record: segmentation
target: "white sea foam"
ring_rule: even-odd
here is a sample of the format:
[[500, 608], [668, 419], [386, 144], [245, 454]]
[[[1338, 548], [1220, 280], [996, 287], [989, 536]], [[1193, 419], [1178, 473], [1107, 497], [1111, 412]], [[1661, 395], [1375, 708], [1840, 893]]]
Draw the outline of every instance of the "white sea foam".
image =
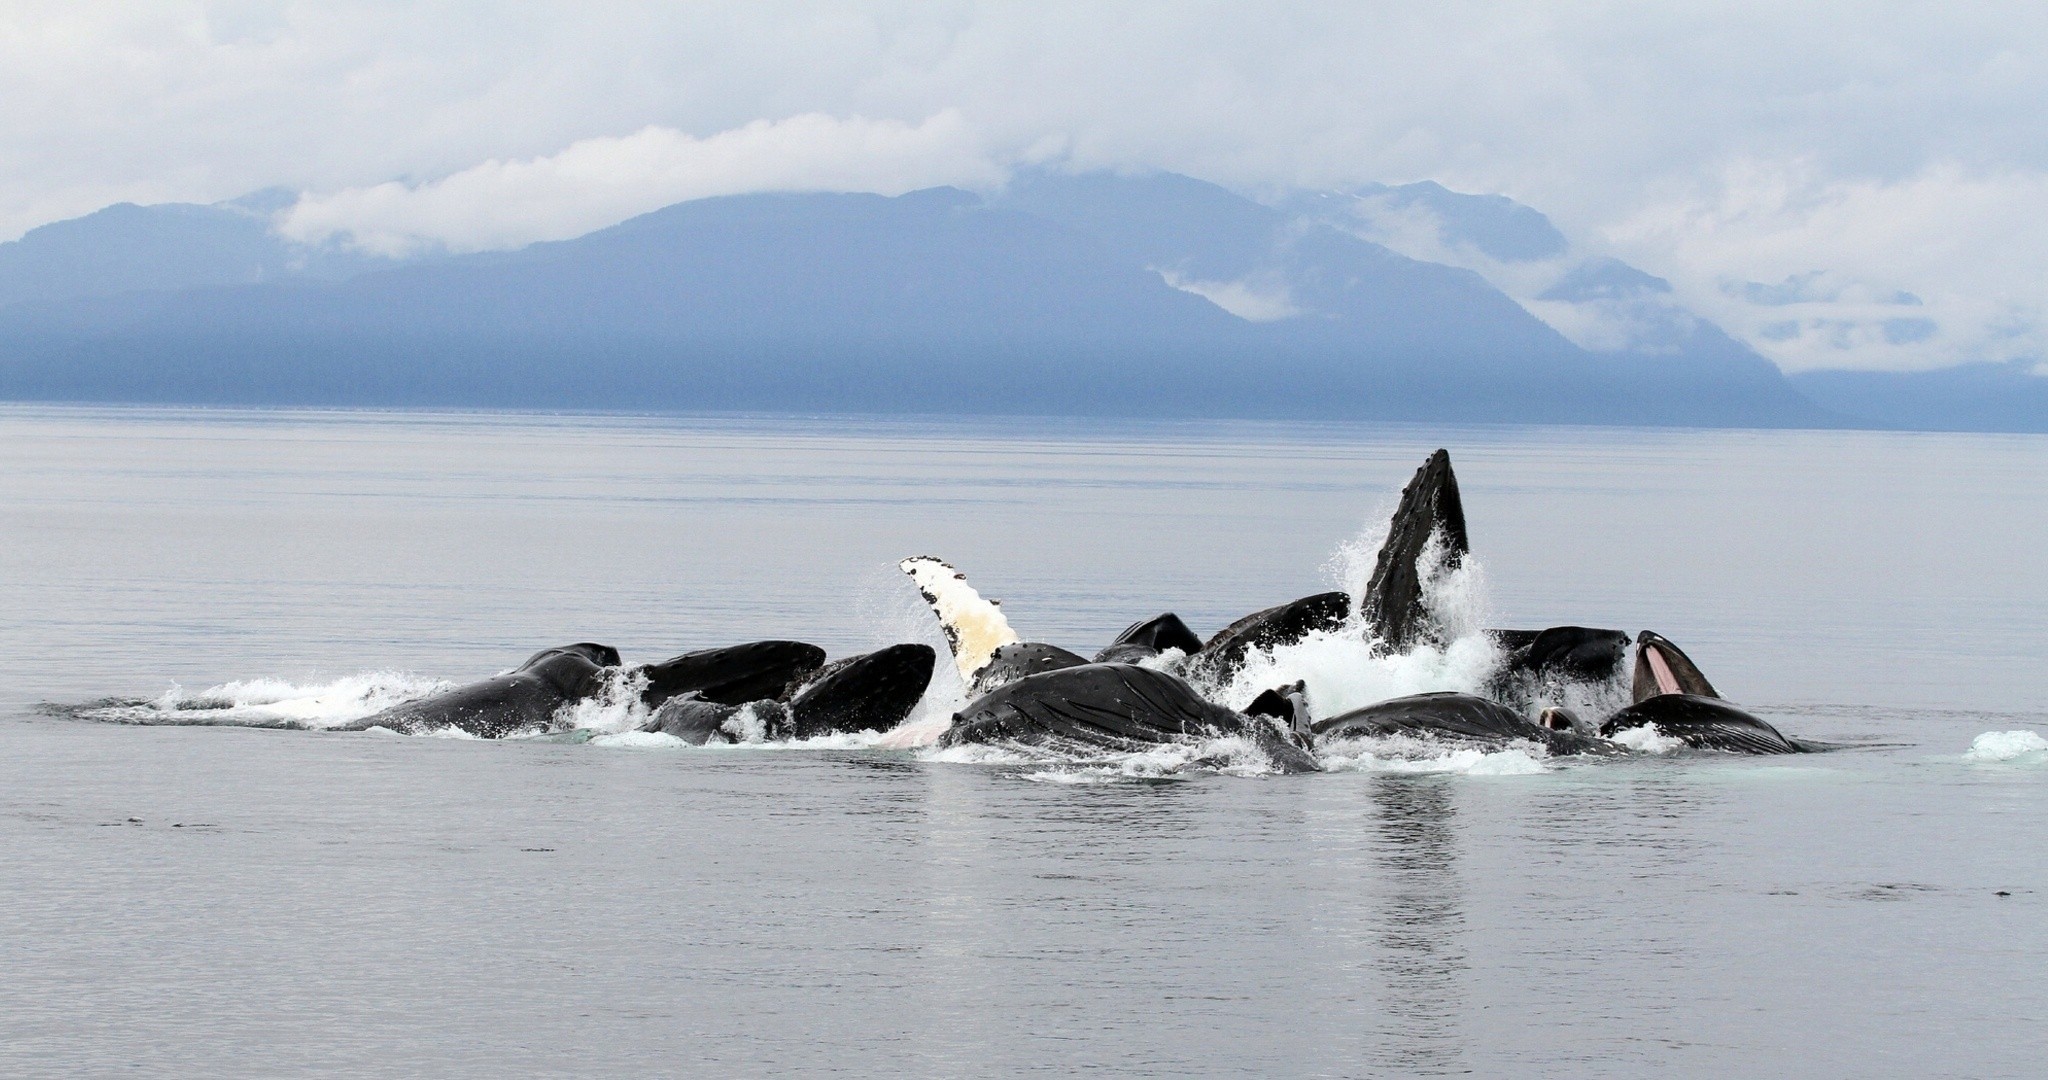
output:
[[1051, 751], [1011, 744], [977, 744], [920, 750], [916, 756], [923, 761], [954, 764], [1043, 766], [1018, 775], [1041, 782], [1068, 784], [1092, 784], [1162, 779], [1194, 773], [1212, 773], [1236, 776], [1261, 776], [1278, 772], [1270, 758], [1249, 739], [1231, 736], [1198, 742], [1167, 743], [1138, 752], [1071, 757]]
[[[1441, 540], [1433, 537], [1420, 562], [1425, 604], [1435, 623], [1436, 637], [1445, 644], [1420, 644], [1403, 653], [1388, 653], [1356, 615], [1337, 630], [1314, 632], [1299, 642], [1249, 653], [1227, 684], [1202, 686], [1216, 701], [1241, 709], [1265, 690], [1302, 680], [1313, 715], [1328, 717], [1391, 698], [1436, 691], [1480, 693], [1503, 661], [1501, 651], [1491, 636], [1482, 631], [1487, 616], [1484, 570], [1479, 560], [1468, 555], [1455, 567], [1448, 566]], [[1329, 564], [1352, 594], [1355, 613], [1383, 531], [1369, 532], [1341, 547]]]
[[671, 749], [689, 746], [687, 742], [675, 736], [660, 732], [623, 731], [600, 734], [589, 739], [589, 745], [607, 748], [632, 749]]
[[473, 733], [455, 726], [449, 725], [429, 729], [416, 733], [415, 737], [464, 741], [478, 741], [480, 737]]
[[1518, 776], [1545, 772], [1547, 753], [1533, 743], [1492, 750], [1470, 747], [1447, 746], [1430, 739], [1405, 736], [1332, 741], [1318, 748], [1325, 771], [1415, 774], [1458, 774], [1474, 776]]
[[450, 688], [454, 684], [396, 671], [372, 671], [321, 683], [300, 683], [268, 678], [232, 681], [194, 692], [174, 684], [152, 701], [116, 703], [80, 711], [87, 718], [146, 724], [244, 724], [254, 726], [292, 724], [315, 728], [333, 727], [366, 717], [396, 705]]
[[947, 764], [1020, 764], [1045, 763], [1047, 756], [1029, 754], [1015, 747], [986, 744], [964, 744], [947, 747], [928, 747], [918, 750], [915, 756], [922, 761]]
[[1986, 763], [2048, 764], [2048, 739], [2033, 731], [2015, 730], [2011, 731], [1987, 732], [1976, 736], [1970, 749], [1964, 756], [1966, 761]]
[[1685, 745], [1683, 740], [1664, 734], [1653, 724], [1646, 724], [1621, 730], [1611, 736], [1612, 740], [1636, 752], [1652, 754], [1667, 754], [1682, 749]]
[[651, 712], [641, 699], [647, 685], [647, 675], [636, 666], [607, 669], [604, 685], [599, 692], [559, 708], [553, 719], [556, 730], [586, 729], [606, 733], [636, 732], [651, 719]]

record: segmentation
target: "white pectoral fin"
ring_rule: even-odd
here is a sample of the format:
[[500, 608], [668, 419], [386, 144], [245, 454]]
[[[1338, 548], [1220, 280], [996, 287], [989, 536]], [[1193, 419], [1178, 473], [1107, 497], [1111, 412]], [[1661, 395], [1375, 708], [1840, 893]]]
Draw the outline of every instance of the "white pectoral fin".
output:
[[1019, 641], [996, 601], [983, 598], [954, 567], [936, 557], [920, 556], [902, 560], [898, 566], [911, 577], [941, 624], [962, 677], [970, 682], [975, 674], [988, 664], [996, 649]]

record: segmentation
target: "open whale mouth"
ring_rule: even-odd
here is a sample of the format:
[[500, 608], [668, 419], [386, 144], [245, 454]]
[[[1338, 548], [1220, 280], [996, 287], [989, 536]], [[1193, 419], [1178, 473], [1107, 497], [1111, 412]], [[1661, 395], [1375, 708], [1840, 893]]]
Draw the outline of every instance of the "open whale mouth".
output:
[[1677, 679], [1662, 649], [1652, 645], [1644, 649], [1643, 656], [1649, 667], [1657, 694], [1673, 694], [1681, 692]]
[[1664, 637], [1651, 631], [1643, 631], [1637, 638], [1637, 655], [1633, 678], [1633, 698], [1637, 703], [1654, 696], [1669, 694], [1688, 694], [1711, 698], [1720, 696], [1698, 668], [1681, 649]]

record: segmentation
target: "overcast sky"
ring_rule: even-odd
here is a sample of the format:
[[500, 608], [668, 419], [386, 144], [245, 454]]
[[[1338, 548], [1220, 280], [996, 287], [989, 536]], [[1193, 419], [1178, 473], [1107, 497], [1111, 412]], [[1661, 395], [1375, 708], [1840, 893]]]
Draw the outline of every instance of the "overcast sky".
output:
[[[1016, 162], [1178, 170], [1248, 191], [1435, 179], [1456, 190], [1503, 193], [1546, 212], [1585, 252], [1613, 254], [1672, 280], [1683, 300], [1788, 366], [1917, 366], [2044, 355], [2048, 286], [2048, 4], [1425, 4], [527, 3], [3, 3], [0, 25], [0, 239], [117, 201], [214, 201], [281, 184], [308, 196], [285, 224], [302, 237], [341, 235], [393, 250], [424, 241], [475, 250], [575, 234], [687, 197], [762, 189], [904, 190], [939, 183], [991, 186]], [[1907, 306], [1940, 332], [1902, 343], [1881, 332]]]

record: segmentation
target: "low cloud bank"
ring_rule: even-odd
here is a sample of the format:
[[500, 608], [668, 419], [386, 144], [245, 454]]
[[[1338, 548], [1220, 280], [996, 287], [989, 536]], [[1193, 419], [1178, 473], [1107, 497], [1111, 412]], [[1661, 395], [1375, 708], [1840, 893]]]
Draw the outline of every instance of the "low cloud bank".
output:
[[460, 253], [514, 248], [535, 242], [573, 238], [679, 201], [770, 190], [874, 192], [889, 195], [936, 185], [988, 186], [1000, 181], [1003, 171], [958, 112], [947, 109], [919, 123], [807, 114], [774, 121], [763, 120], [701, 138], [655, 125], [628, 135], [582, 139], [548, 156], [515, 161], [491, 160], [437, 180], [414, 184], [394, 182], [306, 196], [279, 217], [279, 232], [300, 243], [338, 243], [378, 254], [400, 256], [434, 248]]

